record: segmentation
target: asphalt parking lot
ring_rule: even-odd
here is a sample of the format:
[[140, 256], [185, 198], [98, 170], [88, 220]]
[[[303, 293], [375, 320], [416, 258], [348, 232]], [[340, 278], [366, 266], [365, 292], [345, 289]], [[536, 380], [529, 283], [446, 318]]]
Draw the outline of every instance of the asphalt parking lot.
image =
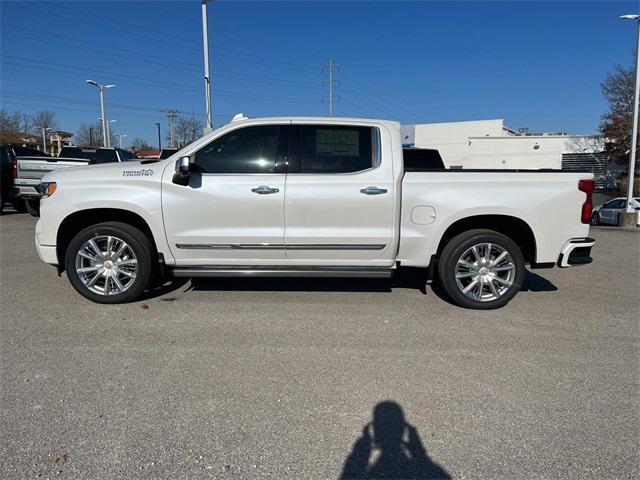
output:
[[[640, 424], [639, 351], [640, 233], [609, 228], [593, 228], [595, 263], [580, 268], [539, 270], [529, 277], [524, 290], [504, 309], [485, 312], [463, 310], [444, 301], [429, 288], [421, 290], [413, 280], [332, 280], [224, 279], [181, 283], [133, 304], [110, 306], [91, 304], [38, 258], [33, 243], [34, 218], [15, 214], [0, 218], [1, 360], [1, 478], [293, 478], [339, 478], [344, 470], [355, 476], [368, 454], [369, 439], [362, 435], [378, 403], [391, 400], [403, 409], [409, 448], [421, 453], [417, 476], [450, 478], [639, 478]], [[378, 408], [373, 433], [378, 444], [392, 445], [394, 426], [403, 422], [396, 407], [387, 403]], [[391, 453], [383, 475], [395, 471]]]

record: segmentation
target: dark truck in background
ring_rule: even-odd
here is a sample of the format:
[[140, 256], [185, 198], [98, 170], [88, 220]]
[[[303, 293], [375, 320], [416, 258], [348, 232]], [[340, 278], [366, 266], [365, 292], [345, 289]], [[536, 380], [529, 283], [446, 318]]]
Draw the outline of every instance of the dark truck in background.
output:
[[17, 174], [17, 157], [29, 156], [34, 157], [46, 157], [45, 153], [34, 148], [10, 144], [2, 144], [0, 147], [0, 214], [2, 214], [5, 203], [11, 203], [18, 212], [25, 212], [25, 201], [17, 197], [14, 188], [14, 181]]
[[52, 171], [97, 164], [114, 163], [135, 160], [139, 158], [134, 154], [121, 148], [89, 148], [74, 146], [67, 146], [62, 148], [57, 157], [30, 156], [18, 156], [15, 161], [14, 186], [14, 195], [18, 198], [23, 200], [27, 211], [34, 216], [39, 216], [39, 208], [40, 194], [38, 187], [43, 176]]

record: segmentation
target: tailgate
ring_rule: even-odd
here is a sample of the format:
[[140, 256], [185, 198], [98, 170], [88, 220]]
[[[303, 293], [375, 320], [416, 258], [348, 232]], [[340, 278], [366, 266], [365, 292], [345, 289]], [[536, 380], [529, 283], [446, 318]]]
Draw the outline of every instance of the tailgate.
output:
[[17, 157], [17, 172], [16, 185], [23, 185], [28, 184], [30, 185], [39, 183], [40, 179], [50, 172], [56, 170], [87, 165], [89, 160], [83, 159], [70, 158], [22, 157]]

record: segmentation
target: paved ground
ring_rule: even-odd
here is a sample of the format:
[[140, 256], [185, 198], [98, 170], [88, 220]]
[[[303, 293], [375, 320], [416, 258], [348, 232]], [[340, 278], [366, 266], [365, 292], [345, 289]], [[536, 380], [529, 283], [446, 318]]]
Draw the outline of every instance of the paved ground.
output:
[[[424, 472], [456, 478], [639, 478], [639, 234], [610, 228], [593, 228], [595, 264], [568, 270], [544, 270], [529, 278], [529, 291], [523, 291], [504, 310], [485, 312], [466, 311], [448, 304], [428, 289], [423, 293], [408, 279], [395, 286], [386, 281], [220, 280], [178, 285], [170, 292], [127, 306], [99, 306], [82, 299], [54, 269], [39, 262], [33, 244], [34, 220], [24, 214], [1, 217], [0, 259], [1, 317], [1, 478], [30, 478], [337, 478], [378, 402], [393, 400], [403, 408], [406, 421], [416, 429], [409, 442]], [[376, 441], [388, 445], [388, 460], [393, 460], [394, 425], [403, 422], [392, 405], [381, 406], [375, 427]], [[347, 463], [351, 473], [357, 472], [370, 444], [364, 437]]]

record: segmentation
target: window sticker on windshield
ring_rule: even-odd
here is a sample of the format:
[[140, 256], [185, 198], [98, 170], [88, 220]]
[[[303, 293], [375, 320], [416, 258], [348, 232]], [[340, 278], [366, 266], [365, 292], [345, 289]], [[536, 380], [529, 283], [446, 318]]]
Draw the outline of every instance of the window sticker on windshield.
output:
[[350, 130], [318, 129], [316, 136], [316, 154], [326, 156], [350, 156], [357, 157], [359, 154], [359, 132], [356, 130]]

